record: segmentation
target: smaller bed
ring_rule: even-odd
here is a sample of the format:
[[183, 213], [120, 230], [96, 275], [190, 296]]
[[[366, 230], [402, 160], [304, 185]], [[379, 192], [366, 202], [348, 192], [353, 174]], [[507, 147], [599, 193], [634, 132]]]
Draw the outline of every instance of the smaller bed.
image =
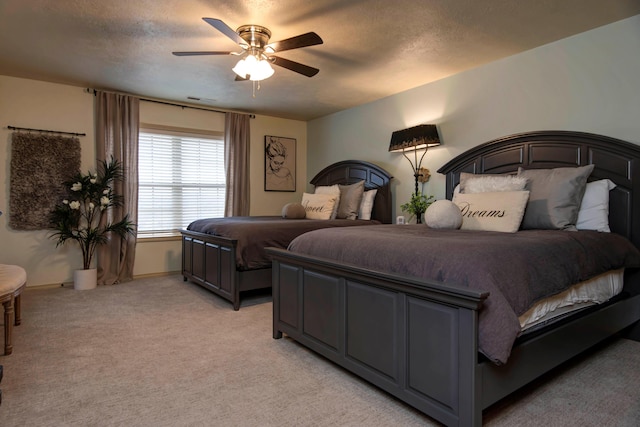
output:
[[264, 250], [265, 247], [286, 248], [290, 241], [297, 236], [311, 230], [323, 228], [392, 223], [392, 206], [390, 185], [391, 175], [381, 168], [365, 161], [347, 160], [330, 165], [321, 171], [309, 182], [316, 187], [337, 185], [351, 185], [364, 180], [364, 191], [376, 190], [371, 216], [371, 220], [358, 220], [338, 219], [330, 220], [284, 219], [278, 216], [264, 217], [237, 217], [206, 219], [194, 221], [186, 230], [181, 230], [182, 238], [182, 273], [185, 281], [190, 280], [232, 303], [234, 310], [239, 310], [242, 292], [271, 287], [271, 260]]

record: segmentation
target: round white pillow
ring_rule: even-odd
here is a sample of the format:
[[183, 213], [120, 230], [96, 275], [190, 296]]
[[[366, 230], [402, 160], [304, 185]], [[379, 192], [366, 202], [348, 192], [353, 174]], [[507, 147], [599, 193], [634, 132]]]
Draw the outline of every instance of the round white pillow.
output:
[[443, 199], [445, 200], [438, 200], [432, 203], [427, 209], [424, 215], [426, 225], [431, 228], [440, 229], [457, 229], [461, 227], [462, 223], [462, 215], [460, 210], [456, 204], [449, 200]]

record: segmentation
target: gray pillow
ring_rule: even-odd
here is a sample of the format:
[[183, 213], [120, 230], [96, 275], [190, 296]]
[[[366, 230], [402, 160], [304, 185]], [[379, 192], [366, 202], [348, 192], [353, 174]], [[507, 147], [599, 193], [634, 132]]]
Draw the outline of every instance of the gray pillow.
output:
[[594, 165], [572, 168], [538, 169], [527, 169], [519, 168], [517, 176], [525, 176], [528, 180], [527, 188], [530, 192], [529, 200], [526, 209], [521, 228], [526, 229], [561, 229], [574, 230], [580, 206], [585, 190], [587, 179], [593, 170]]
[[336, 218], [341, 219], [356, 219], [358, 214], [359, 207], [364, 193], [364, 180], [357, 183], [349, 185], [339, 185], [340, 191], [340, 196], [338, 209]]
[[306, 216], [306, 212], [304, 206], [300, 203], [287, 203], [282, 210], [282, 217], [286, 219], [304, 219]]

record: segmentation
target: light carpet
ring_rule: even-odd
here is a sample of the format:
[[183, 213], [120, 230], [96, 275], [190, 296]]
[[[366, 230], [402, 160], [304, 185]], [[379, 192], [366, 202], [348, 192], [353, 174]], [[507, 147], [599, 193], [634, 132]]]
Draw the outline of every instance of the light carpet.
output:
[[[0, 426], [430, 426], [438, 423], [289, 339], [273, 340], [270, 295], [257, 293], [244, 299], [240, 311], [233, 311], [230, 304], [193, 283], [185, 283], [179, 275], [140, 279], [123, 284], [80, 292], [69, 288], [27, 289], [23, 297], [23, 324], [14, 329], [14, 353], [0, 358], [4, 366], [3, 401], [0, 410]], [[640, 343], [619, 339], [496, 404], [485, 413], [486, 426], [637, 426], [640, 415]]]

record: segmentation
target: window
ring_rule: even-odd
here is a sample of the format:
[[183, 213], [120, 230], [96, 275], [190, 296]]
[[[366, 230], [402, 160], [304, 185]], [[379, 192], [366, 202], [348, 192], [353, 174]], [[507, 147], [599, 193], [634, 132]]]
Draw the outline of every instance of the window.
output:
[[200, 218], [224, 217], [225, 192], [224, 143], [222, 135], [181, 132], [143, 128], [139, 134], [139, 189], [138, 212], [138, 237], [152, 237], [172, 235], [178, 235], [178, 230], [185, 228], [193, 221]]

